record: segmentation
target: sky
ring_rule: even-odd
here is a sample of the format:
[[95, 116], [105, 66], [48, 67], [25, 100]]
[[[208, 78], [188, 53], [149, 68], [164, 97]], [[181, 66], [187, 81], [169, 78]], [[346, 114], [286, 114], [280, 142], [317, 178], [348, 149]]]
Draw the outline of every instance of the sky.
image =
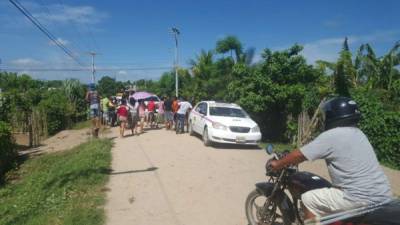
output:
[[[361, 1], [349, 0], [326, 1], [322, 0], [242, 0], [204, 0], [200, 1], [184, 0], [113, 0], [18, 0], [22, 5], [61, 43], [85, 66], [80, 65], [53, 43], [36, 27], [8, 0], [1, 0], [0, 5], [0, 69], [18, 69], [19, 73], [26, 73], [37, 79], [49, 80], [75, 78], [88, 83], [91, 75], [90, 69], [91, 57], [88, 52], [97, 52], [95, 59], [97, 71], [96, 78], [107, 75], [122, 81], [142, 79], [157, 79], [173, 66], [175, 41], [169, 28], [176, 27], [180, 30], [179, 41], [179, 64], [184, 67], [189, 67], [189, 60], [194, 59], [202, 49], [209, 50], [214, 49], [217, 41], [228, 35], [236, 35], [246, 48], [251, 47], [256, 48], [255, 62], [261, 60], [261, 54], [265, 48], [276, 50], [283, 50], [297, 43], [304, 46], [302, 53], [311, 65], [318, 59], [333, 61], [337, 58], [345, 37], [349, 38], [350, 49], [355, 52], [362, 43], [370, 43], [378, 55], [384, 55], [400, 38], [399, 14], [400, 0], [365, 0]], [[32, 71], [32, 69], [68, 69], [85, 71]]]

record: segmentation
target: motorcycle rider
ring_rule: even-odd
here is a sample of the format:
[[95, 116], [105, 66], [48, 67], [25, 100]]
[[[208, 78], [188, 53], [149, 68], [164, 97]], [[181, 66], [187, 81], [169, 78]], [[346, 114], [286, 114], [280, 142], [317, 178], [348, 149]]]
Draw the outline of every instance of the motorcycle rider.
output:
[[361, 115], [356, 102], [346, 97], [336, 97], [326, 102], [323, 107], [324, 117], [325, 131], [307, 145], [293, 151], [280, 160], [272, 161], [270, 165], [272, 169], [276, 171], [290, 165], [298, 164], [306, 160], [313, 161], [319, 159], [324, 159], [327, 165], [333, 186], [332, 188], [322, 188], [309, 191], [303, 194], [301, 198], [304, 207], [305, 219], [310, 219], [367, 205], [380, 203], [392, 199], [392, 194], [388, 180], [381, 168], [371, 145], [366, 136], [361, 130], [356, 127]]

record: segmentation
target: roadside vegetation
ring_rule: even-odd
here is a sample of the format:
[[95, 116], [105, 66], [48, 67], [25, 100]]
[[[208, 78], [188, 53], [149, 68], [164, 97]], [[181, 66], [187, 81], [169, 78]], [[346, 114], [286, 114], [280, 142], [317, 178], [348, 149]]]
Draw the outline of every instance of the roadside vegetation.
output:
[[[352, 52], [345, 37], [337, 61], [331, 62], [322, 61], [308, 62], [302, 55], [303, 47], [296, 44], [284, 50], [274, 51], [265, 48], [255, 62], [255, 48], [245, 47], [236, 36], [229, 36], [218, 41], [214, 49], [203, 50], [189, 62], [190, 68], [179, 68], [179, 95], [195, 103], [202, 100], [219, 100], [239, 103], [259, 125], [265, 142], [271, 142], [298, 145], [303, 138], [299, 133], [303, 125], [299, 122], [304, 119], [308, 120], [312, 118], [322, 100], [335, 96], [348, 96], [354, 98], [358, 103], [363, 116], [359, 127], [367, 134], [381, 162], [394, 168], [400, 169], [400, 41], [395, 43], [385, 54], [377, 57], [372, 46], [367, 43], [354, 47]], [[76, 80], [54, 81], [44, 81], [34, 80], [27, 75], [18, 76], [12, 73], [0, 73], [0, 87], [2, 91], [0, 98], [0, 120], [15, 131], [29, 132], [31, 145], [39, 144], [38, 137], [53, 134], [87, 118], [87, 110], [84, 100], [85, 86]], [[175, 96], [175, 71], [163, 73], [159, 80], [140, 80], [123, 82], [115, 80], [108, 76], [104, 76], [97, 82], [97, 88], [102, 96], [114, 95], [123, 89], [135, 85], [138, 90], [146, 90], [161, 96]], [[318, 135], [321, 130], [317, 127], [308, 138]]]
[[[195, 102], [202, 100], [220, 100], [237, 103], [243, 107], [259, 125], [263, 134], [264, 141], [284, 143], [298, 145], [300, 121], [305, 118], [312, 118], [321, 101], [334, 96], [347, 96], [356, 100], [362, 113], [360, 127], [369, 138], [380, 161], [390, 167], [400, 169], [400, 41], [396, 42], [388, 52], [381, 56], [376, 55], [372, 46], [367, 43], [355, 47], [352, 55], [347, 38], [344, 38], [342, 48], [336, 62], [318, 61], [314, 64], [310, 64], [301, 54], [303, 47], [296, 44], [286, 50], [274, 51], [265, 48], [258, 62], [253, 61], [255, 51], [252, 47], [245, 49], [242, 43], [234, 36], [229, 36], [218, 41], [214, 49], [201, 51], [194, 59], [190, 61], [191, 68], [179, 70], [179, 90], [181, 95]], [[174, 95], [174, 70], [163, 74], [159, 81], [137, 81], [138, 88], [145, 88], [161, 95]], [[317, 127], [310, 137], [317, 135], [322, 131]]]
[[104, 185], [106, 184], [108, 171], [110, 167], [112, 142], [107, 139], [89, 141], [70, 150], [62, 152], [48, 154], [28, 159], [18, 170], [10, 171], [8, 175], [10, 181], [5, 185], [0, 188], [0, 224], [5, 225], [53, 225], [57, 224], [72, 225], [92, 225], [103, 224], [105, 216], [102, 206], [105, 201]]
[[89, 120], [84, 121], [75, 123], [72, 127], [73, 128], [71, 129], [78, 130], [86, 128], [90, 128], [91, 124], [91, 121]]

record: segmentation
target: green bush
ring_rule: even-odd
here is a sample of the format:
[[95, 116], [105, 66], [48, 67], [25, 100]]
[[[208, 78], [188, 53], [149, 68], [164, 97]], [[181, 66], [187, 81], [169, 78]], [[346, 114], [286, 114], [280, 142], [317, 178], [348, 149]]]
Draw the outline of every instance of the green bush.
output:
[[14, 141], [11, 134], [11, 129], [7, 123], [0, 121], [0, 177], [1, 177], [16, 163], [17, 153], [15, 146]]
[[386, 164], [398, 169], [400, 168], [400, 112], [397, 110], [393, 110], [393, 106], [388, 102], [384, 103], [386, 98], [383, 92], [358, 89], [353, 95], [353, 96], [360, 106], [360, 110], [362, 113], [362, 118], [359, 126], [368, 137], [376, 152], [378, 159], [385, 164]]
[[54, 134], [59, 131], [65, 129], [71, 125], [71, 120], [73, 113], [72, 105], [69, 100], [62, 91], [54, 90], [47, 93], [43, 98], [39, 105], [46, 113], [48, 132], [50, 135]]

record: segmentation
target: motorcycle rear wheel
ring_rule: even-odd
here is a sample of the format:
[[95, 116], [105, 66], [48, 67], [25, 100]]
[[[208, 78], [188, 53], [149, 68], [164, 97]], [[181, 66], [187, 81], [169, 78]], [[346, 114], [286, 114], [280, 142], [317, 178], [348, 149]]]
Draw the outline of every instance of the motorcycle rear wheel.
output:
[[[255, 189], [248, 196], [245, 203], [245, 207], [246, 215], [249, 225], [290, 225], [291, 223], [287, 216], [281, 214], [282, 210], [280, 210], [280, 206], [275, 202], [270, 199], [269, 196], [265, 196]], [[270, 204], [266, 203], [269, 201], [273, 201]], [[265, 204], [269, 204], [267, 208]]]

